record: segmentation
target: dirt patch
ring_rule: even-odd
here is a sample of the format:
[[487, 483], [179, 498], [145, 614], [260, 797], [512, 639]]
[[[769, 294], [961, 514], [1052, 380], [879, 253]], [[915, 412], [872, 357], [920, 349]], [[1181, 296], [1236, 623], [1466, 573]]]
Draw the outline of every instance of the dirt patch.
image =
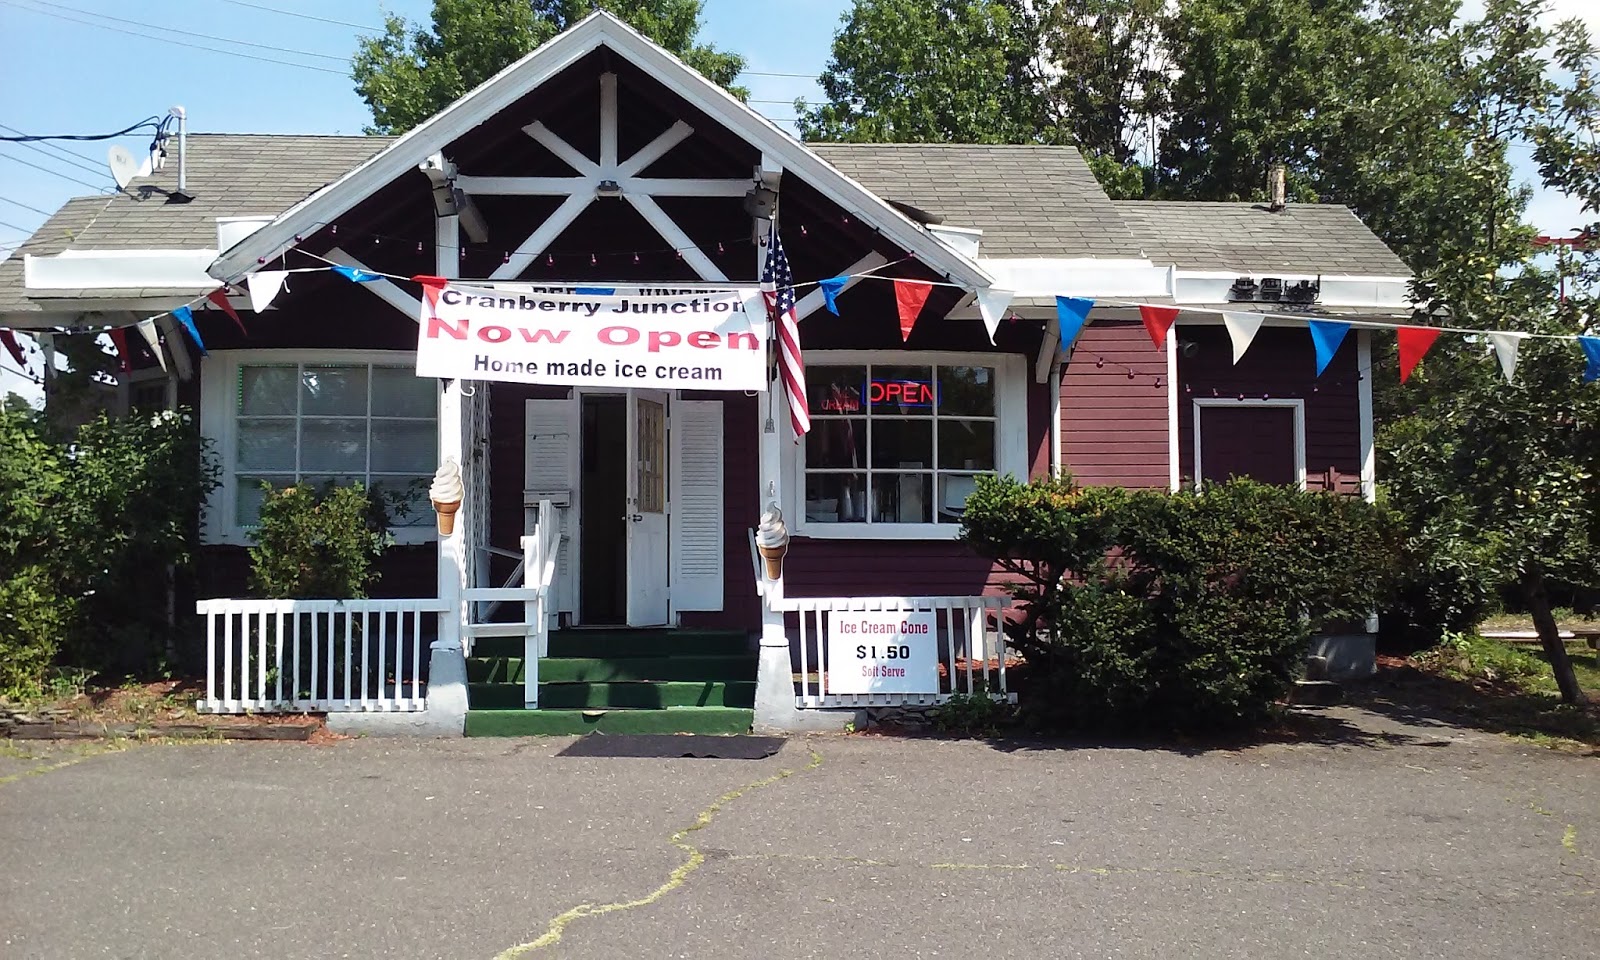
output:
[[19, 739], [91, 739], [121, 737], [155, 737], [282, 740], [323, 744], [350, 739], [327, 729], [321, 714], [275, 714], [231, 715], [198, 713], [196, 703], [204, 694], [203, 685], [195, 680], [163, 679], [145, 682], [130, 681], [114, 686], [95, 687], [62, 699], [23, 705], [4, 705], [3, 710], [11, 719], [6, 732]]

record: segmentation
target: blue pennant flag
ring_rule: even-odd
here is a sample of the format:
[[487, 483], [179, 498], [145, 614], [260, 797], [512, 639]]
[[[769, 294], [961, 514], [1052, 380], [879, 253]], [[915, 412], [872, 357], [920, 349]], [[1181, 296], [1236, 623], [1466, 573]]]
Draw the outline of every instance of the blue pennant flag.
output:
[[824, 297], [826, 309], [836, 316], [840, 315], [836, 302], [836, 298], [843, 290], [849, 281], [848, 277], [839, 276], [831, 278], [820, 280], [818, 286]]
[[1600, 379], [1600, 337], [1590, 336], [1579, 336], [1578, 341], [1587, 359], [1587, 364], [1582, 378], [1585, 383], [1594, 382]]
[[333, 265], [330, 269], [351, 281], [358, 283], [374, 281], [382, 278], [378, 274], [352, 267], [341, 265]]
[[1089, 314], [1094, 305], [1094, 300], [1084, 298], [1056, 296], [1060, 339], [1059, 351], [1065, 352], [1070, 349], [1081, 334], [1088, 321]]
[[575, 295], [582, 296], [587, 296], [607, 297], [615, 295], [616, 289], [612, 287], [574, 287]]
[[195, 344], [202, 356], [209, 356], [194, 320], [191, 308], [186, 305], [177, 307], [171, 311], [172, 315], [179, 320]]
[[1322, 320], [1310, 320], [1308, 323], [1316, 354], [1316, 374], [1320, 377], [1330, 364], [1352, 324], [1345, 322]]

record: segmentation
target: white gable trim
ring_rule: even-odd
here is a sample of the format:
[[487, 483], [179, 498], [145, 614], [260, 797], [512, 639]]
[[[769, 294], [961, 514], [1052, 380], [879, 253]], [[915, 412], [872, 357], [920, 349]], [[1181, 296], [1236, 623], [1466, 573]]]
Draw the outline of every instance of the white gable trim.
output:
[[484, 123], [603, 44], [806, 181], [821, 194], [858, 215], [896, 245], [916, 254], [921, 262], [958, 282], [976, 287], [990, 286], [991, 277], [970, 259], [949, 248], [909, 218], [658, 45], [609, 14], [598, 11], [481, 84], [469, 94], [405, 134], [368, 161], [301, 202], [224, 253], [209, 267], [210, 276], [234, 283], [257, 268], [260, 258], [274, 258], [293, 244], [296, 234], [307, 234], [333, 220], [472, 129]]

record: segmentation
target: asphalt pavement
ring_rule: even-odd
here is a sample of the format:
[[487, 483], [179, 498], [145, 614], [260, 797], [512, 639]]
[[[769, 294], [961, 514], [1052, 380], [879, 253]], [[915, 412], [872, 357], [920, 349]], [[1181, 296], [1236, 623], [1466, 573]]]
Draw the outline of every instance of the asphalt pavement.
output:
[[794, 739], [763, 761], [559, 758], [568, 740], [350, 741], [320, 746], [269, 743], [51, 746], [0, 741], [0, 958], [297, 958], [1010, 957], [1593, 957], [1600, 953], [1600, 761], [1443, 725], [1407, 725], [1344, 707], [1330, 712], [1324, 738], [1235, 749], [1184, 750], [846, 737]]

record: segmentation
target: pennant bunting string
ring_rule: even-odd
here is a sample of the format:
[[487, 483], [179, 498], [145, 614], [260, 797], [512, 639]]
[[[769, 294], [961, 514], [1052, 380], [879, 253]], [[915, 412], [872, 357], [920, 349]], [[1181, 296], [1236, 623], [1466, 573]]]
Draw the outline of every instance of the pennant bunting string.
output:
[[1232, 360], [1236, 366], [1252, 343], [1266, 316], [1260, 313], [1231, 311], [1223, 313], [1224, 324], [1229, 334], [1232, 346]]
[[932, 285], [926, 282], [895, 279], [894, 284], [902, 341], [907, 341], [920, 313], [932, 290]]
[[1402, 328], [1397, 331], [1398, 350], [1401, 384], [1405, 383], [1413, 371], [1440, 335], [1440, 331], [1432, 328], [1411, 326]]
[[1315, 351], [1316, 359], [1316, 374], [1319, 378], [1331, 363], [1351, 325], [1349, 322], [1324, 320], [1309, 320], [1308, 327]]
[[978, 289], [976, 298], [982, 320], [992, 346], [995, 342], [996, 334], [1000, 323], [1015, 296], [1013, 291], [992, 287]]
[[843, 276], [839, 276], [818, 281], [818, 288], [822, 292], [826, 309], [836, 316], [840, 315], [836, 300], [837, 296], [841, 293], [849, 282], [850, 278]]
[[1083, 298], [1058, 296], [1056, 300], [1057, 306], [1057, 320], [1059, 328], [1059, 351], [1063, 353], [1070, 351], [1088, 324], [1089, 314], [1094, 305], [1094, 300]]
[[1169, 331], [1177, 320], [1179, 312], [1178, 307], [1147, 305], [1140, 305], [1139, 310], [1145, 327], [1152, 341], [1157, 348], [1163, 348]]
[[182, 325], [193, 341], [202, 356], [209, 356], [197, 327], [190, 307], [186, 305], [175, 308], [171, 313]]

